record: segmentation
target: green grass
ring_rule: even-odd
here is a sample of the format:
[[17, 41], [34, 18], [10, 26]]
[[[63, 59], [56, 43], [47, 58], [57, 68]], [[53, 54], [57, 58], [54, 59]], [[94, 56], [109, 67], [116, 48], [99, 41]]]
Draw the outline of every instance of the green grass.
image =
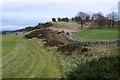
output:
[[[3, 55], [5, 55], [2, 59], [3, 66], [2, 67], [2, 77], [5, 78], [57, 78], [61, 77], [61, 72], [60, 74], [61, 67], [61, 63], [59, 59], [60, 58], [58, 58], [52, 53], [51, 53], [37, 43], [33, 40], [23, 38], [23, 35], [18, 35], [13, 37], [15, 38], [11, 38], [14, 36], [12, 35], [5, 35], [7, 36], [3, 36], [3, 40], [6, 40], [4, 41], [3, 42], [3, 46], [4, 44], [3, 50], [4, 48], [3, 53]], [[4, 46], [7, 46], [7, 44], [12, 45], [8, 48], [10, 48], [9, 50]], [[8, 50], [7, 52], [4, 50]], [[14, 47], [11, 48], [11, 46], [12, 46]], [[7, 38], [8, 36], [8, 40]]]
[[14, 48], [19, 37], [19, 35], [11, 34], [7, 35], [2, 36], [2, 48], [3, 46], [2, 51], [3, 54], [2, 55], [4, 56], [8, 53]]
[[78, 39], [79, 40], [89, 40], [93, 41], [100, 40], [114, 40], [118, 39], [118, 29], [110, 28], [106, 28], [104, 29], [94, 29], [83, 32], [76, 33], [74, 36], [74, 38]]

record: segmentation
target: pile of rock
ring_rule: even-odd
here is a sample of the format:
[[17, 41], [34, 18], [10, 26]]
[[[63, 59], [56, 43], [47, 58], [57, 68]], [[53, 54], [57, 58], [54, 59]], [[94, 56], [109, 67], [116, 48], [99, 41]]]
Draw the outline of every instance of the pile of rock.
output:
[[100, 45], [111, 46], [120, 46], [120, 40], [115, 40], [109, 41], [105, 40], [104, 42], [104, 40], [98, 41], [80, 41], [75, 39], [70, 36], [69, 36], [65, 33], [64, 32], [65, 39], [69, 41], [71, 43], [77, 43], [86, 44], [90, 46], [96, 46]]
[[89, 41], [79, 42], [81, 43], [85, 43], [89, 45], [90, 46], [96, 46], [100, 45], [109, 46], [119, 46], [120, 44], [120, 40], [107, 41], [100, 40], [102, 41]]

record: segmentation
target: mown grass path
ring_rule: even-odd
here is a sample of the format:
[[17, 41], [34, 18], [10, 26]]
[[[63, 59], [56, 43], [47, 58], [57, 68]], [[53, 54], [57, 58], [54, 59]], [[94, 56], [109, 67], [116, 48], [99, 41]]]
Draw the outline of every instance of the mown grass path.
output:
[[[5, 46], [3, 46], [3, 52], [2, 50], [3, 55], [2, 62], [2, 77], [5, 78], [57, 78], [61, 77], [61, 72], [60, 74], [61, 67], [61, 63], [59, 59], [60, 58], [57, 58], [54, 54], [49, 52], [41, 46], [39, 45], [33, 40], [23, 38], [23, 35], [19, 34], [21, 35], [17, 34], [19, 35], [16, 35], [17, 38], [13, 38], [11, 37], [15, 37], [15, 35], [10, 35], [7, 37], [10, 37], [8, 40], [6, 35], [6, 37], [3, 36], [3, 42], [2, 40], [3, 45], [8, 45], [5, 43], [11, 44], [11, 45], [9, 50], [9, 48], [5, 48]], [[10, 42], [11, 39], [16, 41], [12, 45]], [[7, 49], [7, 53], [6, 51]], [[5, 40], [7, 41], [4, 41]]]

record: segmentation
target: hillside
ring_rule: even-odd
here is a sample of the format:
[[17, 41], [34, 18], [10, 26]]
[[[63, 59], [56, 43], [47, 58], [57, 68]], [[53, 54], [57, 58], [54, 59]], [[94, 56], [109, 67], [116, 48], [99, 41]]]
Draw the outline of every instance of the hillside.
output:
[[[85, 63], [93, 60], [96, 60], [106, 57], [118, 56], [118, 46], [117, 48], [118, 41], [113, 42], [112, 44], [108, 45], [108, 44], [112, 42], [107, 42], [106, 46], [106, 42], [102, 41], [99, 46], [96, 42], [93, 41], [96, 39], [96, 36], [93, 36], [92, 44], [96, 44], [93, 46], [79, 40], [77, 41], [71, 41], [72, 39], [70, 35], [68, 34], [73, 34], [73, 36], [76, 35], [72, 33], [74, 33], [78, 34], [76, 39], [79, 37], [86, 38], [84, 34], [88, 35], [88, 40], [91, 39], [89, 29], [88, 32], [84, 31], [81, 32], [79, 28], [80, 27], [78, 24], [70, 22], [53, 22], [49, 23], [46, 23], [41, 26], [43, 27], [38, 27], [34, 29], [30, 29], [30, 31], [13, 33], [2, 35], [2, 47], [3, 45], [2, 52], [2, 64], [3, 62], [2, 69], [3, 69], [2, 74], [3, 78], [63, 78], [70, 77], [72, 76], [67, 73], [71, 72], [71, 75], [72, 74], [76, 73], [74, 69], [84, 68], [84, 63], [82, 67], [82, 64], [77, 65], [79, 61], [80, 63], [83, 62]], [[100, 62], [104, 68], [104, 65], [111, 69], [111, 71], [113, 66], [114, 68], [114, 64], [112, 67], [104, 64], [107, 64], [103, 62]], [[95, 34], [98, 32], [103, 33], [99, 31], [95, 29], [94, 29], [93, 33]], [[104, 30], [104, 32], [108, 31], [106, 34], [106, 36], [109, 31], [109, 30], [113, 31], [115, 30], [113, 29]], [[119, 75], [113, 75], [113, 73], [109, 73], [114, 77]], [[105, 39], [107, 37], [98, 36], [101, 38]], [[100, 65], [97, 65], [97, 68], [98, 72], [100, 67], [98, 67]], [[103, 70], [103, 74], [104, 72], [107, 76], [107, 72]], [[90, 67], [85, 66], [85, 68], [91, 69], [90, 68]], [[89, 77], [89, 75], [82, 73], [86, 76]], [[97, 72], [93, 73], [93, 74], [97, 75]], [[111, 35], [107, 35], [111, 38], [112, 40]], [[71, 71], [73, 68], [73, 73]], [[112, 65], [114, 62], [110, 64]], [[94, 63], [94, 61], [93, 62], [90, 63]], [[117, 62], [114, 63], [117, 64]], [[82, 69], [79, 70], [82, 71]], [[115, 35], [117, 34], [112, 34]]]
[[51, 29], [59, 31], [64, 31], [64, 30], [68, 32], [76, 32], [80, 30], [80, 25], [76, 24], [78, 23], [72, 22], [52, 22], [53, 25], [50, 27]]
[[56, 52], [56, 47], [52, 47], [44, 48], [42, 44], [44, 43], [39, 39], [26, 39], [22, 36], [24, 35], [20, 33], [16, 35], [14, 34], [4, 35], [2, 41], [3, 45], [2, 43], [3, 48], [2, 55], [3, 53], [2, 58], [3, 63], [2, 68], [2, 77], [5, 78], [55, 78], [64, 77], [62, 76], [66, 75], [66, 71], [68, 71], [72, 68], [71, 67], [75, 66], [75, 62], [78, 60], [84, 60], [84, 61], [88, 60], [97, 59], [104, 56], [115, 55], [117, 54], [117, 48], [115, 47], [110, 47], [102, 46], [90, 48], [89, 51], [83, 54], [84, 53], [79, 53], [75, 54], [75, 51], [71, 56], [67, 56], [60, 52]]

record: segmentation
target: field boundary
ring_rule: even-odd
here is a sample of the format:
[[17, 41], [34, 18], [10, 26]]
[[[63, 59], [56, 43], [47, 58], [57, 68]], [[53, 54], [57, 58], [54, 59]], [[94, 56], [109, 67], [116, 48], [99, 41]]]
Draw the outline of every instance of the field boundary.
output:
[[65, 32], [64, 34], [65, 38], [71, 43], [79, 43], [88, 44], [90, 46], [96, 46], [100, 45], [111, 46], [119, 46], [120, 44], [120, 40], [119, 39], [117, 40], [107, 41], [109, 40], [105, 40], [91, 41], [85, 41], [81, 40], [81, 41], [74, 38], [70, 36], [68, 36]]

